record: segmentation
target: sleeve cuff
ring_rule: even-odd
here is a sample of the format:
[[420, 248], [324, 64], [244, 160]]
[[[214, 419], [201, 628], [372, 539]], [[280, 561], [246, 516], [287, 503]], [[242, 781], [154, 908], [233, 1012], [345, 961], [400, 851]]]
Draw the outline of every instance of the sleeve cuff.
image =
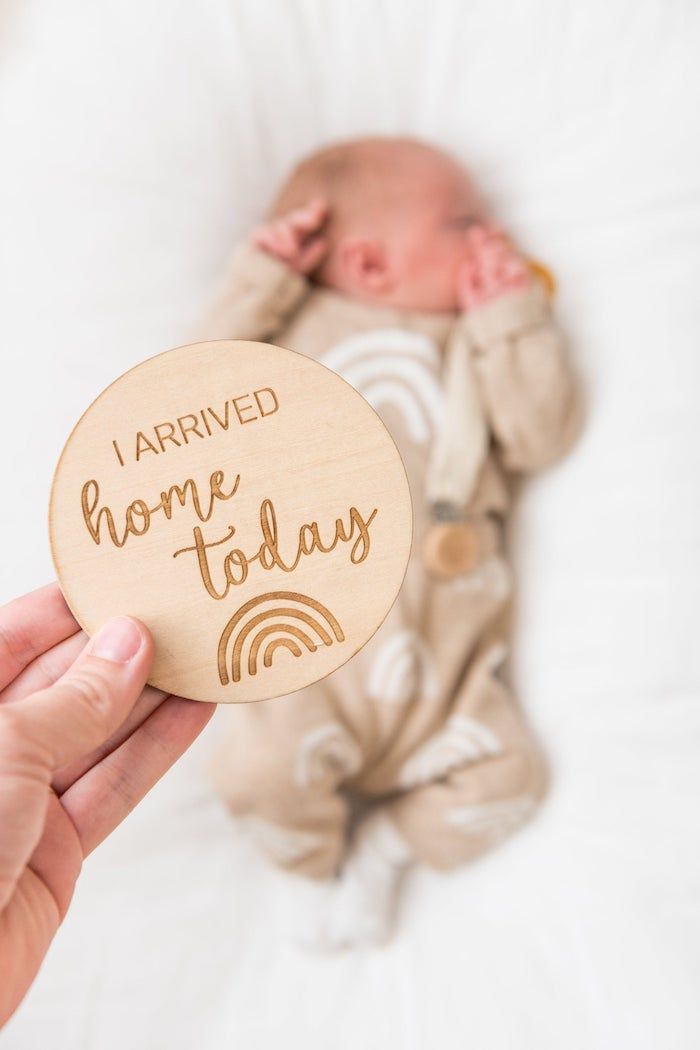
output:
[[465, 314], [461, 322], [466, 331], [478, 348], [485, 348], [488, 344], [541, 325], [550, 317], [550, 307], [547, 295], [539, 282], [533, 282], [532, 286], [522, 291], [508, 293], [480, 307]]
[[308, 292], [308, 280], [302, 275], [297, 273], [279, 260], [248, 243], [244, 243], [235, 250], [228, 277], [233, 278], [234, 286], [244, 291], [264, 288], [266, 298], [277, 315], [282, 316], [292, 311]]

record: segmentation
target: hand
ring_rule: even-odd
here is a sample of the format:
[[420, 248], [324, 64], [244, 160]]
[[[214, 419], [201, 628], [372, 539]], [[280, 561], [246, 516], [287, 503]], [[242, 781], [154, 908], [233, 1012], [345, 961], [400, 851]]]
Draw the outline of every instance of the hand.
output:
[[214, 711], [214, 705], [185, 700], [143, 686], [153, 659], [153, 643], [145, 626], [123, 616], [109, 622], [87, 643], [56, 585], [50, 585], [0, 608], [0, 1025], [11, 1015], [28, 988], [69, 905], [82, 861], [125, 817], [198, 735]]
[[321, 263], [328, 249], [327, 239], [321, 234], [328, 217], [328, 206], [323, 200], [317, 199], [300, 208], [292, 211], [258, 228], [252, 235], [252, 241], [259, 248], [278, 259], [300, 274], [309, 274]]
[[505, 234], [497, 228], [478, 224], [467, 232], [467, 256], [458, 271], [458, 300], [461, 308], [465, 310], [474, 309], [506, 293], [526, 288], [532, 283], [532, 275], [526, 260], [515, 250]]

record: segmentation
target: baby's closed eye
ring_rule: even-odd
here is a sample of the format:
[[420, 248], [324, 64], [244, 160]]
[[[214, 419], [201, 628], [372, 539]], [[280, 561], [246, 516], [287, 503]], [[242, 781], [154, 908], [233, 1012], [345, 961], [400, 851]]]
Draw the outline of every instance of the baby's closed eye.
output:
[[472, 214], [465, 214], [450, 218], [447, 222], [447, 226], [454, 229], [465, 230], [480, 223], [478, 217]]

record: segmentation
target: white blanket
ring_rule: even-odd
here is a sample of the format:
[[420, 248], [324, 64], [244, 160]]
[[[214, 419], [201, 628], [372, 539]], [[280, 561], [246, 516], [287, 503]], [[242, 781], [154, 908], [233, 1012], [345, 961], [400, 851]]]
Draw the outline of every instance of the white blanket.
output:
[[74, 905], [33, 990], [4, 1037], [5, 1050], [220, 1050], [226, 1048], [513, 1050], [690, 1050], [700, 1043], [699, 633], [700, 478], [700, 151], [698, 147], [700, 8], [690, 1], [596, 0], [586, 4], [476, 0], [100, 0], [16, 0], [4, 6], [0, 31], [2, 258], [2, 377], [0, 381], [0, 600], [51, 577], [44, 514], [53, 464], [73, 422], [104, 385], [142, 358], [181, 342], [234, 240], [254, 222], [291, 161], [330, 138], [370, 131], [411, 131], [450, 146], [470, 164], [502, 218], [529, 252], [547, 262], [558, 275], [560, 316], [570, 333], [590, 405], [586, 431], [572, 457], [529, 486], [518, 517], [519, 612], [513, 674], [552, 763], [551, 799], [533, 825], [483, 862], [447, 877], [421, 872], [408, 883], [397, 940], [384, 951], [309, 959], [284, 941], [284, 881], [267, 871], [239, 839], [200, 772], [217, 725], [85, 867]]

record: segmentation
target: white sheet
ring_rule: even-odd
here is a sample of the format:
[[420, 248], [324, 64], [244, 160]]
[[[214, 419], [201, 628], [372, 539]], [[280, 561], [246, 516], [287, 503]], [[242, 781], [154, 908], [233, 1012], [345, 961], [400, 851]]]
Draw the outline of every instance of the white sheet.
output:
[[700, 427], [697, 404], [700, 375], [700, 153], [695, 132], [700, 91], [700, 9], [690, 1], [609, 0], [569, 6], [553, 0], [493, 4], [487, 0], [322, 0], [84, 1], [17, 0], [3, 9], [0, 45], [3, 237], [2, 304], [0, 599], [50, 577], [44, 512], [55, 458], [76, 416], [106, 383], [141, 358], [181, 341], [233, 241], [255, 220], [288, 164], [315, 144], [363, 131], [412, 131], [450, 145], [466, 159], [524, 245], [557, 271], [560, 313], [571, 334], [590, 403], [588, 430], [570, 460], [530, 486], [519, 515], [519, 622], [514, 670], [523, 699], [554, 767], [551, 799], [535, 824], [485, 861], [448, 878], [421, 872], [408, 884], [397, 941], [385, 950], [330, 959], [305, 958], [283, 940], [284, 887], [237, 839], [200, 773], [211, 732], [84, 869], [74, 907], [28, 1000], [3, 1037], [6, 1050], [156, 1050], [295, 1047], [516, 1050], [690, 1050], [700, 1039], [698, 996], [700, 921], [699, 795]]

